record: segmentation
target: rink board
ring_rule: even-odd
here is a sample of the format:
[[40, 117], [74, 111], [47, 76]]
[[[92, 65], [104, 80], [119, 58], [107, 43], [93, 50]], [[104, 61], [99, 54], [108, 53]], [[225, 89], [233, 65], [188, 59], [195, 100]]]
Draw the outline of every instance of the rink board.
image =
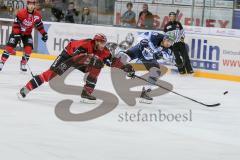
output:
[[[185, 42], [189, 51], [189, 56], [194, 69], [196, 72], [195, 76], [236, 81], [240, 82], [240, 35], [240, 31], [238, 30], [219, 28], [213, 28], [195, 27], [185, 26], [186, 34]], [[31, 55], [34, 58], [48, 59], [52, 60], [61, 53], [61, 52], [71, 39], [91, 38], [94, 34], [101, 32], [105, 34], [110, 42], [120, 43], [126, 39], [129, 34], [134, 38], [134, 46], [138, 41], [138, 35], [148, 30], [146, 30], [108, 26], [98, 26], [88, 25], [72, 24], [48, 22], [44, 22], [45, 28], [48, 31], [49, 39], [46, 44], [41, 41], [41, 35], [35, 31], [33, 32], [34, 46], [34, 53], [39, 53]], [[0, 27], [1, 31], [0, 38], [0, 48], [3, 48], [7, 41], [11, 30], [12, 20], [6, 19], [0, 19]], [[140, 64], [134, 64], [137, 70], [145, 68]], [[22, 51], [22, 48], [18, 47], [17, 50]]]
[[[193, 76], [196, 77], [200, 77], [213, 79], [226, 80], [231, 81], [240, 82], [240, 76], [236, 76], [232, 75], [222, 74], [210, 73], [198, 70], [196, 70]], [[31, 58], [36, 58], [46, 60], [52, 60], [52, 61], [57, 57], [53, 55], [49, 55], [33, 53], [31, 56]], [[145, 68], [143, 64], [133, 64], [133, 66], [135, 69], [136, 70], [145, 70]], [[167, 73], [169, 74], [173, 74], [176, 73], [176, 69], [170, 69], [170, 67]], [[22, 56], [22, 52], [17, 51], [16, 56]], [[0, 54], [2, 54], [3, 50], [0, 50]]]

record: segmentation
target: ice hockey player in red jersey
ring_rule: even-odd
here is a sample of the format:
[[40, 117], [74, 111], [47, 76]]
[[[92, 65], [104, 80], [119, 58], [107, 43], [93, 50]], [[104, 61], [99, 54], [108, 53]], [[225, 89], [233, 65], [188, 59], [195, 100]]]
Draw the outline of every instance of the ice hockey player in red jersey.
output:
[[48, 37], [43, 25], [42, 20], [41, 14], [37, 11], [35, 10], [35, 6], [36, 0], [27, 0], [27, 7], [22, 9], [18, 12], [14, 21], [12, 29], [12, 33], [11, 33], [3, 54], [0, 60], [0, 71], [1, 71], [5, 63], [9, 57], [10, 55], [14, 55], [15, 54], [15, 50], [14, 50], [19, 42], [22, 41], [24, 45], [24, 52], [20, 65], [20, 70], [24, 72], [28, 71], [26, 70], [26, 64], [28, 61], [32, 52], [33, 46], [33, 39], [31, 34], [34, 27], [42, 34], [42, 39], [45, 43], [47, 41]]
[[101, 70], [104, 66], [104, 64], [111, 67], [115, 67], [123, 70], [128, 73], [128, 76], [133, 77], [135, 73], [133, 67], [129, 64], [124, 64], [121, 62], [121, 58], [112, 57], [111, 53], [105, 46], [107, 42], [106, 36], [102, 34], [96, 34], [93, 39], [72, 40], [69, 43], [61, 53], [56, 59], [49, 69], [41, 74], [36, 76], [27, 83], [20, 91], [19, 95], [21, 98], [25, 98], [29, 92], [38, 87], [44, 83], [49, 81], [57, 75], [61, 76], [61, 75], [71, 67], [73, 67], [83, 72], [88, 74], [84, 88], [81, 95], [83, 102], [91, 103], [95, 102], [96, 98], [91, 94], [94, 90], [99, 75]]

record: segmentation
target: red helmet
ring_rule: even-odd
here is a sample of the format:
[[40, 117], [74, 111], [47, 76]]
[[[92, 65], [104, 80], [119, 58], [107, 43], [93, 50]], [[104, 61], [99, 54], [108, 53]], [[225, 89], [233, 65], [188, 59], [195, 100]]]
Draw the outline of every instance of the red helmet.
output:
[[36, 3], [36, 0], [27, 0], [27, 4], [32, 3]]
[[101, 33], [99, 33], [95, 35], [93, 39], [96, 41], [100, 41], [107, 42], [107, 39], [105, 35]]

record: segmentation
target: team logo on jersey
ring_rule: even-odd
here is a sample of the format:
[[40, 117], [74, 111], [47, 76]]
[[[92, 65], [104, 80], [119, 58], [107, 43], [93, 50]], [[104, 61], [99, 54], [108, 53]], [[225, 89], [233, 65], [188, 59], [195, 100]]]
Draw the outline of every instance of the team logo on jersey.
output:
[[24, 19], [23, 23], [24, 25], [29, 27], [33, 25], [33, 22], [30, 20]]

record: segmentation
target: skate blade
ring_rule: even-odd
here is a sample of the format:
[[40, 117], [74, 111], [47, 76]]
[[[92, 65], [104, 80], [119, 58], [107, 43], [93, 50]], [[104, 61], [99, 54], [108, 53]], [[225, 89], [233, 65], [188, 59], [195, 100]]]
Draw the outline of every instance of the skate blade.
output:
[[21, 71], [20, 69], [20, 72], [19, 70], [20, 74], [25, 75], [27, 75], [27, 72]]
[[150, 104], [152, 103], [152, 100], [148, 100], [146, 99], [140, 98], [139, 103]]
[[81, 98], [80, 101], [81, 102], [87, 104], [95, 104], [96, 102], [96, 100], [90, 100], [85, 98]]

